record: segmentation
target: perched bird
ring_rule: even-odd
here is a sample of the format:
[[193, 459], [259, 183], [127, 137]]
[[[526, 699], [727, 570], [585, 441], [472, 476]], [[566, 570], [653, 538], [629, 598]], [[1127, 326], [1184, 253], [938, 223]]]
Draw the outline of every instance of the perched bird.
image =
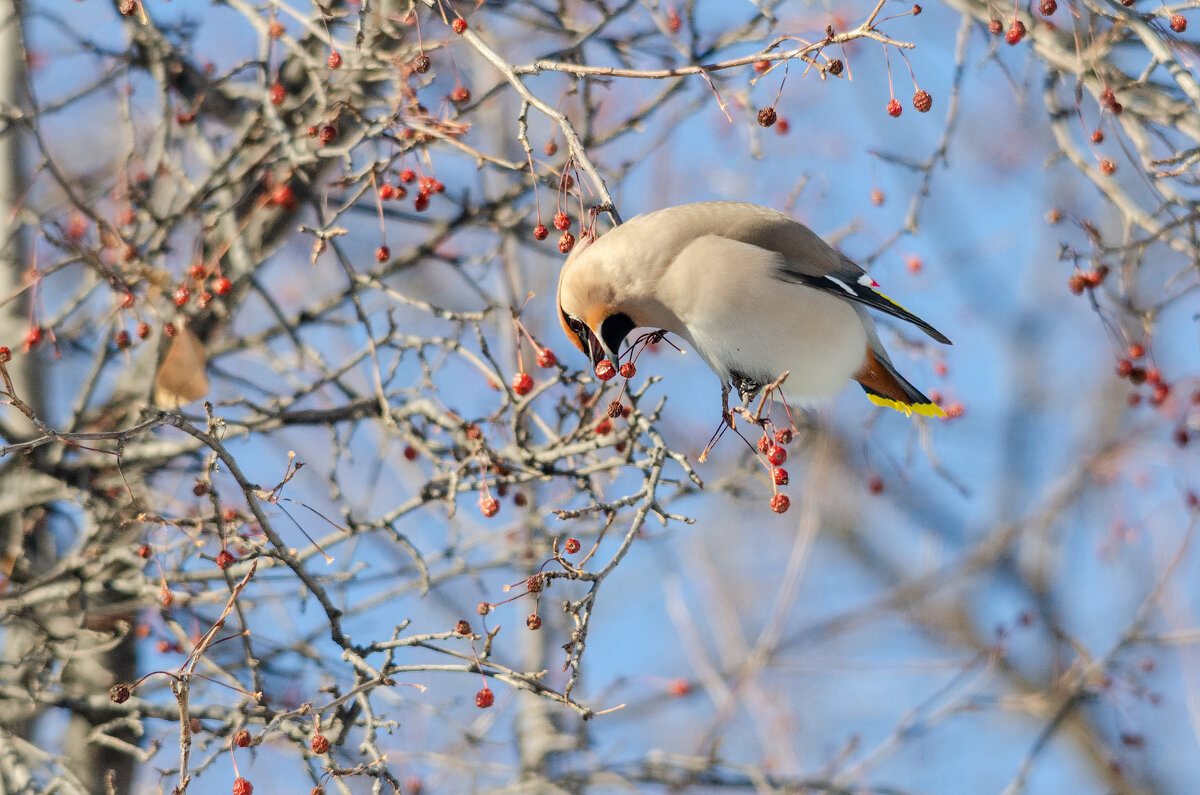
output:
[[722, 380], [724, 404], [731, 386], [747, 399], [789, 372], [780, 390], [792, 405], [810, 405], [835, 394], [851, 377], [861, 385], [872, 402], [904, 412], [941, 417], [944, 412], [897, 372], [880, 340], [868, 308], [908, 321], [941, 343], [952, 344], [943, 334], [881, 293], [873, 278], [802, 224], [777, 210], [742, 202], [706, 202], [671, 207], [634, 218], [572, 252], [563, 266], [558, 287], [559, 318], [570, 340], [596, 364], [608, 356], [616, 360], [622, 342], [636, 328], [662, 329], [684, 339]]

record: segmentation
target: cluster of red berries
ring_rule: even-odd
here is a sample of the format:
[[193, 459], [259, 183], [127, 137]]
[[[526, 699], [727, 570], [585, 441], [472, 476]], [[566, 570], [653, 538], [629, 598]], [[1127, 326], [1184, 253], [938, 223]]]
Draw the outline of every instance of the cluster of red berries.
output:
[[765, 457], [771, 468], [770, 471], [774, 492], [770, 500], [770, 508], [777, 513], [785, 513], [790, 507], [790, 498], [785, 494], [778, 492], [778, 487], [787, 485], [789, 481], [789, 473], [781, 466], [787, 461], [787, 453], [785, 446], [793, 440], [793, 434], [789, 427], [776, 430], [772, 436], [765, 433], [758, 441], [758, 449]]
[[[1133, 385], [1149, 384], [1153, 391], [1148, 401], [1151, 405], [1160, 406], [1165, 402], [1170, 393], [1170, 386], [1162, 380], [1161, 373], [1157, 367], [1144, 367], [1134, 364], [1146, 355], [1145, 346], [1140, 343], [1133, 343], [1128, 347], [1128, 357], [1119, 359], [1116, 368], [1117, 377], [1128, 379]], [[1135, 394], [1130, 398], [1131, 405], [1135, 405], [1141, 401], [1140, 395]]]
[[1109, 268], [1102, 265], [1095, 269], [1088, 271], [1075, 271], [1068, 281], [1068, 287], [1073, 294], [1080, 295], [1087, 289], [1093, 289], [1101, 285], [1109, 272]]

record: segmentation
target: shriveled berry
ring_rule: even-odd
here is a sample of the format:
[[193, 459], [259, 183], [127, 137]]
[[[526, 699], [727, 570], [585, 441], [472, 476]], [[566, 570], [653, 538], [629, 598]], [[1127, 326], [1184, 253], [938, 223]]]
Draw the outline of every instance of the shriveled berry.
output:
[[321, 755], [327, 753], [330, 747], [330, 743], [327, 737], [319, 733], [315, 733], [310, 740], [310, 747], [315, 754]]
[[488, 615], [491, 610], [491, 606], [487, 601], [483, 601], [477, 604], [477, 614], [483, 616]]
[[619, 372], [622, 377], [627, 379], [635, 376], [636, 372], [636, 367], [633, 362], [626, 362], [619, 367]]
[[468, 636], [472, 634], [471, 628], [468, 622], [464, 619], [460, 619], [456, 624], [455, 629], [455, 633], [461, 636]]
[[119, 683], [110, 688], [109, 695], [110, 699], [115, 703], [119, 704], [124, 703], [131, 697], [131, 689], [127, 684]]
[[1057, 4], [1056, 0], [1040, 0], [1038, 7], [1039, 12], [1044, 16], [1052, 16], [1057, 10]]
[[528, 629], [536, 631], [540, 629], [542, 625], [542, 620], [537, 613], [532, 613], [527, 616], [526, 623]]
[[232, 795], [252, 795], [253, 791], [253, 785], [246, 778], [238, 777], [234, 782], [232, 788]]
[[914, 108], [919, 112], [924, 113], [929, 111], [932, 106], [932, 99], [929, 93], [923, 89], [915, 92], [913, 99]]
[[826, 66], [826, 71], [833, 76], [837, 76], [841, 74], [844, 68], [844, 63], [839, 59], [835, 58], [829, 60]]
[[571, 219], [565, 212], [559, 211], [554, 215], [553, 224], [556, 229], [560, 231], [568, 230], [571, 226]]
[[1181, 15], [1177, 14], [1172, 16], [1169, 23], [1172, 30], [1177, 33], [1182, 33], [1186, 30], [1187, 24], [1186, 18]]
[[486, 497], [480, 500], [480, 509], [484, 516], [490, 518], [496, 515], [499, 509], [499, 503], [497, 499], [493, 497]]
[[774, 439], [776, 444], [781, 445], [789, 444], [793, 439], [793, 433], [791, 428], [778, 428], [774, 433]]
[[789, 475], [786, 469], [780, 468], [774, 468], [771, 472], [773, 483], [778, 486], [788, 485], [789, 481]]
[[464, 86], [458, 86], [451, 92], [450, 97], [451, 101], [458, 103], [466, 103], [470, 101], [471, 97], [471, 92]]
[[918, 16], [923, 10], [921, 6], [914, 4], [912, 8], [911, 12], [913, 16]]
[[375, 255], [376, 260], [381, 263], [388, 261], [390, 258], [390, 251], [389, 247], [385, 245], [382, 245], [377, 248]]
[[597, 378], [603, 381], [611, 380], [617, 373], [616, 367], [607, 359], [603, 359], [595, 365], [594, 372]]
[[130, 336], [127, 330], [121, 329], [114, 336], [114, 342], [117, 348], [124, 350], [130, 346]]
[[763, 436], [758, 439], [757, 444], [757, 448], [759, 452], [765, 454], [771, 447], [771, 442], [768, 436]]
[[233, 742], [235, 746], [243, 748], [248, 747], [251, 743], [252, 739], [250, 734], [247, 729], [242, 729], [234, 734]]
[[125, 16], [131, 16], [135, 14], [138, 8], [136, 0], [121, 0], [118, 6], [119, 13]]
[[771, 510], [777, 513], [784, 513], [790, 508], [790, 499], [784, 494], [777, 493], [772, 496], [770, 500], [770, 504]]
[[342, 56], [338, 51], [334, 50], [330, 52], [327, 60], [329, 68], [334, 69], [338, 69], [342, 64]]
[[564, 551], [568, 554], [575, 554], [580, 550], [581, 544], [579, 540], [575, 538], [568, 538], [564, 543]]
[[558, 244], [558, 246], [560, 253], [565, 254], [569, 253], [573, 248], [575, 244], [575, 238], [570, 231], [565, 231], [560, 237]]
[[897, 99], [893, 98], [889, 100], [887, 107], [887, 113], [893, 117], [899, 117], [902, 112], [902, 105]]
[[485, 686], [477, 692], [475, 699], [476, 706], [482, 709], [491, 707], [494, 703], [494, 695], [492, 690]]
[[452, 23], [452, 28], [455, 33], [461, 35], [466, 31], [468, 26], [466, 20], [460, 17], [456, 17]]
[[543, 224], [539, 223], [534, 227], [533, 234], [534, 238], [539, 241], [545, 240], [548, 235], [548, 228]]
[[428, 72], [431, 67], [431, 59], [423, 53], [422, 53], [415, 57], [412, 63], [412, 68], [414, 72], [423, 74]]
[[777, 120], [777, 114], [774, 107], [768, 106], [759, 110], [757, 114], [757, 121], [760, 126], [769, 128], [775, 124]]
[[766, 454], [768, 460], [772, 465], [777, 467], [783, 464], [787, 459], [787, 454], [786, 449], [781, 446], [773, 445], [768, 450]]
[[552, 350], [548, 348], [539, 348], [536, 357], [537, 364], [541, 367], [545, 368], [554, 367], [557, 363], [556, 356]]
[[987, 28], [992, 35], [997, 36], [1003, 32], [1003, 26], [1001, 20], [997, 19], [991, 19]]
[[534, 382], [531, 376], [525, 372], [519, 372], [513, 378], [511, 384], [513, 390], [517, 395], [522, 396], [527, 395], [533, 388]]

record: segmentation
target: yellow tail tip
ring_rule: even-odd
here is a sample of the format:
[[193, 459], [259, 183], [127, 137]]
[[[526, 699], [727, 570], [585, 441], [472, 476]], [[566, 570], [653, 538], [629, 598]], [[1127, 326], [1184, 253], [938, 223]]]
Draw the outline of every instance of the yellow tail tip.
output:
[[867, 394], [868, 398], [872, 403], [901, 412], [908, 416], [915, 412], [917, 415], [943, 419], [947, 417], [945, 411], [939, 406], [933, 403], [922, 403], [908, 404], [881, 396], [873, 394]]

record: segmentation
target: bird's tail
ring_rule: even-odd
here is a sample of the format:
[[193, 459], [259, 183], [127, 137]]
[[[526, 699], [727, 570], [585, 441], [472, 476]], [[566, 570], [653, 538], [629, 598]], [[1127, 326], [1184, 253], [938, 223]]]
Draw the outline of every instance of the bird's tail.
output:
[[885, 355], [879, 356], [868, 345], [865, 363], [854, 378], [858, 381], [873, 403], [900, 411], [908, 415], [914, 412], [920, 415], [941, 418], [946, 416], [944, 411], [899, 374]]

